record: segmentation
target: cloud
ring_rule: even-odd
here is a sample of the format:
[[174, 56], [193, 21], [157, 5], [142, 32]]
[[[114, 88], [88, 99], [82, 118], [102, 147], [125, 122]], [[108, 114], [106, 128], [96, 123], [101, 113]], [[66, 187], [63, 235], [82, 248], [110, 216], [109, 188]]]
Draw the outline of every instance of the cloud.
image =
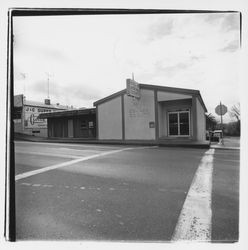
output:
[[75, 83], [71, 83], [64, 86], [58, 85], [60, 84], [54, 84], [53, 82], [53, 93], [52, 93], [55, 97], [60, 98], [58, 97], [70, 96], [70, 99], [77, 99], [82, 101], [87, 100], [85, 101], [92, 100], [100, 99], [100, 93], [98, 89], [88, 86], [91, 84]]
[[191, 67], [196, 63], [203, 59], [205, 57], [201, 56], [197, 56], [195, 55], [190, 57], [184, 61], [182, 61], [172, 65], [166, 66], [163, 65], [163, 61], [157, 61], [155, 64], [155, 68], [157, 73], [160, 72], [160, 73], [162, 72], [166, 74], [168, 76], [172, 76], [179, 72], [180, 71], [187, 70]]
[[239, 40], [236, 40], [232, 41], [225, 46], [225, 47], [219, 50], [222, 52], [234, 52], [238, 50], [239, 48]]
[[240, 27], [240, 19], [238, 14], [228, 14], [223, 18], [222, 25], [223, 30], [228, 31], [238, 31]]
[[164, 66], [162, 62], [160, 61], [159, 61], [155, 63], [155, 68], [156, 72], [162, 73], [160, 72], [162, 72], [168, 76], [172, 76], [173, 75], [177, 72], [183, 70], [185, 70], [190, 67], [190, 64], [182, 62], [180, 62], [174, 65], [168, 66]]
[[165, 21], [161, 21], [161, 18], [159, 21], [151, 25], [148, 29], [148, 41], [152, 41], [158, 39], [160, 39], [171, 34], [172, 34], [174, 25], [173, 20], [170, 19]]
[[214, 14], [209, 14], [205, 16], [204, 15], [204, 20], [208, 23], [212, 25], [218, 25], [220, 26], [220, 30], [225, 32], [234, 31], [239, 31], [240, 25], [240, 21], [239, 14], [237, 13], [222, 13], [220, 14], [216, 13], [212, 13]]

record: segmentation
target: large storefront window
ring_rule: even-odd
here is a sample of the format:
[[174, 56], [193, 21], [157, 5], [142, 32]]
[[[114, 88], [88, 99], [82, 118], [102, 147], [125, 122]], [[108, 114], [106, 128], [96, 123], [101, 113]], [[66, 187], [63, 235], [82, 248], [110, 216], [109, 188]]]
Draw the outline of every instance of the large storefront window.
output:
[[169, 112], [168, 116], [169, 124], [169, 136], [189, 136], [190, 132], [190, 126], [189, 111], [178, 111], [176, 112]]

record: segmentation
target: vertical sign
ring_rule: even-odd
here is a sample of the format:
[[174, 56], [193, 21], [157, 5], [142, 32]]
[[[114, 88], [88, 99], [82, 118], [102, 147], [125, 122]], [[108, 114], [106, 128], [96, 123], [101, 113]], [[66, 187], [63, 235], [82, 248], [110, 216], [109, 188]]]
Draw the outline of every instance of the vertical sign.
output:
[[138, 100], [140, 97], [140, 92], [139, 83], [138, 83], [135, 81], [131, 79], [127, 79], [126, 82], [126, 87], [127, 95], [133, 97], [137, 98]]

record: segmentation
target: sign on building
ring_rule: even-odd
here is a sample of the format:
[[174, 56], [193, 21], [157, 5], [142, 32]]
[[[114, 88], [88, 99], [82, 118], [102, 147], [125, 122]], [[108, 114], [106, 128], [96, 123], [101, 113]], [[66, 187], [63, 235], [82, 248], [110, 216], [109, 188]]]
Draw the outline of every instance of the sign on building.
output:
[[25, 118], [24, 124], [25, 128], [43, 128], [47, 128], [47, 119], [38, 119], [39, 114], [45, 112], [52, 112], [52, 109], [50, 109], [39, 107], [29, 106], [25, 106], [24, 110]]
[[14, 107], [22, 107], [23, 105], [23, 95], [21, 94], [22, 95], [18, 95], [14, 96]]
[[126, 87], [127, 95], [132, 97], [139, 98], [140, 98], [140, 92], [139, 83], [138, 83], [135, 81], [131, 79], [127, 79], [126, 83]]

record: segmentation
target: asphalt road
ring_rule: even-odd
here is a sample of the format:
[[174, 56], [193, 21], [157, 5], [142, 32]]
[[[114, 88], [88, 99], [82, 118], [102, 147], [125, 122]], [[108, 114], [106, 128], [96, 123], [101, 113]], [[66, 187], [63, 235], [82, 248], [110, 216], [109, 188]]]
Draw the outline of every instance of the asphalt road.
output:
[[[170, 241], [174, 231], [192, 181], [206, 149], [141, 147], [133, 147], [129, 150], [127, 146], [84, 145], [74, 144], [26, 142], [18, 141], [15, 144], [16, 201], [16, 232], [17, 240], [69, 240], [154, 241]], [[238, 240], [239, 164], [239, 150], [223, 150], [217, 149], [214, 155], [213, 187], [212, 196], [212, 241], [234, 241]]]

